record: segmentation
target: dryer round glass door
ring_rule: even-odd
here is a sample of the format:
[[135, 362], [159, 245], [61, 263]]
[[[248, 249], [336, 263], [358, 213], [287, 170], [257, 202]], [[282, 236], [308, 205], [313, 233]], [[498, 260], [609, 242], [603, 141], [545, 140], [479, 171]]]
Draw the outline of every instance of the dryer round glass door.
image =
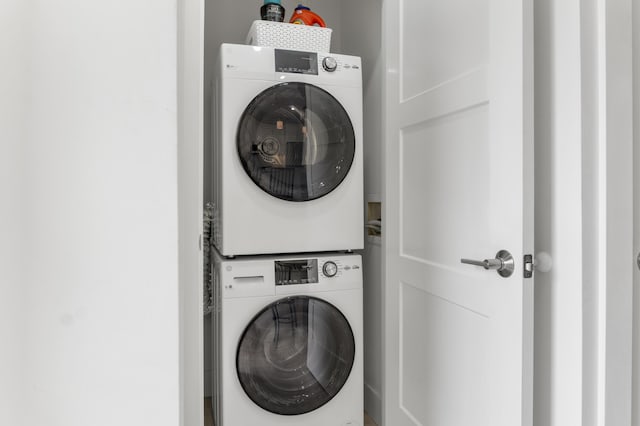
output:
[[345, 179], [353, 162], [355, 150], [355, 136], [352, 123], [343, 106], [328, 92], [311, 84], [292, 82], [270, 87], [255, 97], [242, 114], [237, 133], [237, 148], [244, 170], [261, 189], [278, 198], [290, 201], [306, 201], [319, 198], [331, 192]]
[[355, 342], [352, 330], [345, 316], [330, 303], [314, 297], [298, 296], [278, 300], [261, 311], [246, 328], [238, 345], [236, 363], [238, 377], [245, 392], [252, 401], [267, 411], [282, 415], [296, 415], [310, 412], [322, 406], [332, 399], [343, 387], [352, 369], [355, 353]]

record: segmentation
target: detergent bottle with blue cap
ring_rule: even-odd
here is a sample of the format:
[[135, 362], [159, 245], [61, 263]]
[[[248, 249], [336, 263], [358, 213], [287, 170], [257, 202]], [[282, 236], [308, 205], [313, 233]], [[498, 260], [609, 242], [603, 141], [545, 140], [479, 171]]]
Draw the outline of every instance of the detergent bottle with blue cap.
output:
[[299, 4], [294, 11], [290, 20], [290, 23], [294, 24], [307, 25], [311, 26], [316, 25], [322, 27], [326, 27], [324, 20], [318, 15], [310, 10], [310, 8]]
[[264, 0], [264, 5], [260, 8], [261, 16], [262, 20], [279, 22], [283, 22], [285, 14], [285, 8], [281, 4], [281, 0]]

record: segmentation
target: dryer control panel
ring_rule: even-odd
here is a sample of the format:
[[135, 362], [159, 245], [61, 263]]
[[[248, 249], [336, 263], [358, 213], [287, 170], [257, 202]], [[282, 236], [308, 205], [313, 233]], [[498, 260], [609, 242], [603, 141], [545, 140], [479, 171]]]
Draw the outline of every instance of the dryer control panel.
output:
[[[317, 85], [329, 84], [342, 87], [362, 87], [361, 58], [356, 56], [325, 52], [305, 51], [262, 46], [255, 46], [231, 44], [221, 44], [217, 67], [218, 71], [217, 76], [226, 83], [236, 79], [242, 80], [271, 81], [277, 83], [283, 83], [291, 81], [310, 83]], [[238, 93], [233, 91], [234, 97]]]
[[327, 73], [333, 73], [337, 71], [350, 70], [360, 70], [359, 58], [356, 58], [343, 55], [333, 55], [326, 53], [322, 53], [299, 51], [278, 49], [274, 49], [275, 72], [311, 75], [319, 75], [319, 71], [321, 70]]
[[294, 51], [290, 50], [275, 49], [275, 71], [280, 72], [304, 74], [318, 75], [318, 62], [317, 53], [313, 52]]

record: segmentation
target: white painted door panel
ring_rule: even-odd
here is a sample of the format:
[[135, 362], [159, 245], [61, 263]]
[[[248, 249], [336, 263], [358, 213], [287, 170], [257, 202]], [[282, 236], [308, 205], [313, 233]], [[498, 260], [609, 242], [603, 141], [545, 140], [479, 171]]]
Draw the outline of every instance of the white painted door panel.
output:
[[[531, 55], [532, 17], [530, 0], [385, 0], [384, 7], [387, 59], [386, 98], [387, 132], [385, 210], [386, 291], [385, 296], [385, 426], [423, 425], [430, 426], [511, 426], [531, 424], [532, 389], [533, 281], [523, 278], [523, 254], [532, 253], [533, 204]], [[460, 258], [491, 259], [501, 249], [509, 250], [516, 260], [516, 270], [510, 278], [502, 278], [494, 271], [460, 263]]]
[[[402, 68], [402, 99], [408, 99], [441, 85], [452, 79], [467, 73], [479, 64], [484, 64], [488, 54], [488, 0], [419, 1], [413, 0], [401, 2], [401, 15], [403, 31], [401, 40]], [[429, 59], [422, 56], [418, 52], [429, 52]]]

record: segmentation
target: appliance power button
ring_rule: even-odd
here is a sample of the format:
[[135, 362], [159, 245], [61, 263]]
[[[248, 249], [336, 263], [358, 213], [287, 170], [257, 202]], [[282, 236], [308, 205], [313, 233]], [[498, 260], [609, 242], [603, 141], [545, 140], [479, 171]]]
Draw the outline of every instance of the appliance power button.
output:
[[324, 69], [328, 72], [334, 72], [337, 68], [338, 63], [336, 59], [332, 57], [325, 57], [322, 61], [322, 65]]
[[333, 277], [337, 274], [338, 270], [338, 268], [335, 262], [331, 261], [328, 261], [323, 264], [322, 270], [325, 276], [329, 277]]

